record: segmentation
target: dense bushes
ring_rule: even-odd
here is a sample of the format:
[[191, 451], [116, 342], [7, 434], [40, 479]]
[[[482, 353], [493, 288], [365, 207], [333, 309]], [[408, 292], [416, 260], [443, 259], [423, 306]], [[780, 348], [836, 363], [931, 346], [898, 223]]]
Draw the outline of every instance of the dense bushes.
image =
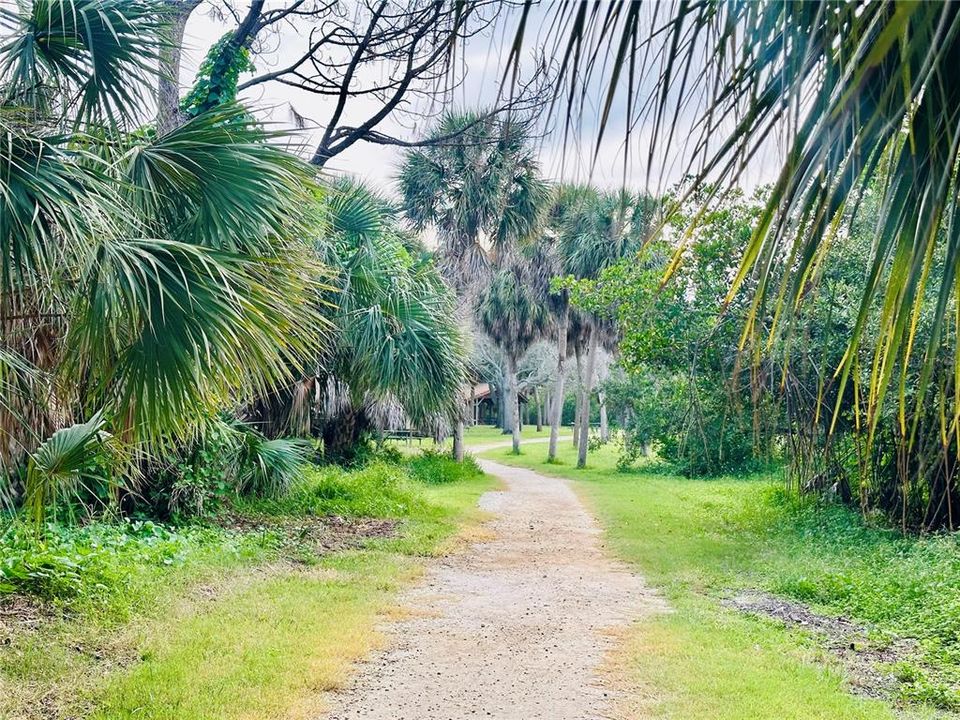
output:
[[[609, 412], [625, 432], [623, 466], [653, 449], [688, 475], [711, 475], [748, 470], [769, 446], [769, 438], [758, 432], [752, 416], [753, 405], [749, 360], [743, 361], [738, 345], [749, 306], [748, 298], [740, 296], [727, 303], [724, 314], [719, 315], [744, 243], [760, 210], [759, 198], [733, 194], [709, 208], [698, 231], [680, 258], [675, 247], [665, 240], [649, 243], [640, 254], [603, 272], [597, 280], [576, 282], [570, 290], [573, 304], [615, 318], [621, 332], [620, 366], [603, 385]], [[671, 222], [678, 228], [685, 227], [688, 215], [695, 212], [695, 204], [675, 214]], [[664, 274], [674, 265], [669, 283], [663, 284]]]

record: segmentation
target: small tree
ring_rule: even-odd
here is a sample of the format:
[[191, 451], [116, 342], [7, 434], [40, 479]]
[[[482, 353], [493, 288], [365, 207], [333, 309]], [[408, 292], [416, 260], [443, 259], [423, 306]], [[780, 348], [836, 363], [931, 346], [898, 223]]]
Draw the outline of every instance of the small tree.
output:
[[531, 345], [547, 332], [551, 324], [551, 317], [546, 307], [531, 288], [530, 268], [518, 260], [496, 272], [487, 286], [480, 291], [477, 304], [479, 324], [504, 354], [507, 373], [507, 411], [513, 434], [512, 443], [513, 453], [519, 453], [520, 441], [517, 370], [520, 359]]

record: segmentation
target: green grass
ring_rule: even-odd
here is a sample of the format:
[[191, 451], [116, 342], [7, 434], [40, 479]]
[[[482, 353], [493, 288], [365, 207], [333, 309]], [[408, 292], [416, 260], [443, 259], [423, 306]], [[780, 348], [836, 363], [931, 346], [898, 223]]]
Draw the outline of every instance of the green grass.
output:
[[[162, 719], [313, 717], [323, 704], [322, 693], [343, 682], [348, 666], [376, 645], [378, 637], [373, 628], [378, 614], [388, 610], [397, 590], [420, 573], [418, 557], [440, 553], [462, 524], [477, 516], [476, 500], [491, 484], [479, 471], [454, 483], [425, 485], [414, 480], [395, 466], [375, 465], [354, 472], [330, 468], [312, 472], [291, 496], [290, 510], [398, 518], [404, 522], [399, 537], [373, 541], [361, 550], [330, 556], [299, 572], [287, 572], [252, 581], [226, 593], [202, 613], [191, 613], [159, 629], [145, 649], [143, 662], [107, 688], [95, 719], [139, 718]], [[284, 510], [276, 505], [266, 508], [275, 514]]]
[[[397, 591], [421, 573], [423, 558], [447, 552], [463, 531], [479, 522], [478, 498], [493, 482], [475, 467], [444, 483], [432, 469], [429, 480], [418, 480], [408, 467], [378, 463], [359, 470], [324, 468], [309, 470], [284, 500], [240, 503], [241, 515], [267, 530], [247, 533], [249, 537], [271, 537], [273, 526], [315, 515], [379, 517], [399, 522], [396, 535], [367, 541], [361, 548], [319, 557], [307, 551], [285, 560], [274, 542], [259, 555], [228, 562], [213, 553], [208, 562], [173, 568], [147, 588], [149, 596], [124, 624], [89, 614], [47, 625], [42, 632], [22, 635], [13, 646], [0, 647], [0, 717], [47, 717], [50, 709], [38, 701], [53, 687], [59, 714], [112, 720], [123, 718], [184, 720], [315, 717], [323, 708], [323, 692], [343, 682], [350, 664], [367, 653], [380, 641], [374, 628], [379, 615], [390, 611]], [[420, 476], [435, 460], [420, 462]]]
[[[464, 435], [466, 446], [501, 442], [510, 443], [512, 439], [512, 434], [504, 434], [500, 428], [487, 425], [480, 425], [466, 428]], [[524, 425], [521, 431], [521, 440], [526, 440], [538, 438], [549, 438], [550, 428], [546, 424], [538, 434], [535, 425]], [[563, 427], [562, 431], [569, 435], [571, 429]]]
[[[913, 678], [903, 688], [904, 697], [948, 705], [955, 700], [957, 629], [960, 618], [960, 548], [955, 537], [905, 539], [888, 530], [865, 527], [857, 515], [841, 507], [818, 507], [788, 498], [769, 477], [693, 480], [647, 471], [624, 473], [615, 470], [616, 451], [611, 445], [591, 454], [588, 469], [576, 470], [573, 448], [563, 444], [558, 465], [545, 465], [545, 448], [530, 449], [516, 457], [501, 449], [487, 452], [485, 457], [577, 480], [576, 486], [603, 523], [613, 551], [636, 567], [667, 597], [675, 612], [638, 625], [620, 660], [651, 699], [642, 707], [640, 717], [738, 720], [832, 718], [894, 718], [890, 705], [855, 697], [844, 690], [843, 671], [815, 639], [772, 622], [726, 610], [720, 600], [740, 590], [763, 590], [803, 601], [826, 613], [844, 614], [878, 627], [881, 635], [900, 634], [921, 639], [925, 662], [901, 669], [902, 676]], [[932, 717], [934, 711], [913, 703], [902, 717]]]

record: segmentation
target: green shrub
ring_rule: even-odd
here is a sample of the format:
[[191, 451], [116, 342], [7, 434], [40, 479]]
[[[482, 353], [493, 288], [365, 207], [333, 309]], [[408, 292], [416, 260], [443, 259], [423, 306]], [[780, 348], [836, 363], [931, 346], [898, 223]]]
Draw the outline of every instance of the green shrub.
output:
[[467, 455], [462, 463], [458, 463], [448, 454], [431, 450], [426, 450], [409, 461], [410, 475], [416, 480], [423, 483], [433, 485], [457, 482], [477, 477], [483, 473], [474, 457]]
[[334, 465], [305, 468], [300, 480], [285, 497], [241, 502], [238, 509], [272, 515], [310, 515], [319, 516], [334, 515], [346, 517], [405, 517], [423, 502], [411, 485], [408, 471], [403, 466], [381, 462], [374, 462], [364, 467], [349, 469]]
[[247, 539], [220, 528], [198, 527], [175, 528], [148, 521], [126, 521], [117, 523], [94, 523], [81, 527], [67, 527], [50, 523], [40, 539], [33, 529], [19, 523], [10, 524], [0, 535], [0, 595], [16, 592], [58, 602], [66, 606], [103, 606], [110, 603], [122, 605], [135, 602], [142, 589], [141, 582], [151, 572], [185, 564], [193, 555], [212, 549], [222, 556], [239, 555], [246, 550]]
[[375, 457], [378, 461], [394, 464], [400, 464], [404, 462], [406, 457], [396, 445], [384, 444], [377, 448]]

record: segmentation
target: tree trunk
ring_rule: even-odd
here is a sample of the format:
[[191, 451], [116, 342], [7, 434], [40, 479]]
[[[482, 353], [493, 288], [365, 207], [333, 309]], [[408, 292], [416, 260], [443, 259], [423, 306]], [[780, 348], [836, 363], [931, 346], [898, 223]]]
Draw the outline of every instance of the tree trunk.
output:
[[541, 433], [543, 429], [543, 406], [540, 394], [540, 390], [536, 389], [534, 392], [534, 397], [536, 405], [536, 432]]
[[325, 423], [322, 434], [325, 460], [341, 464], [349, 464], [354, 460], [360, 443], [362, 428], [360, 420], [353, 409], [348, 409], [340, 416]]
[[605, 393], [602, 390], [598, 392], [600, 431], [600, 439], [603, 444], [609, 442], [609, 433], [608, 418]]
[[461, 462], [464, 460], [465, 451], [464, 446], [464, 423], [462, 418], [458, 418], [454, 426], [453, 439], [453, 456], [456, 462]]
[[518, 404], [517, 389], [517, 383], [515, 377], [511, 375], [509, 368], [509, 361], [505, 360], [505, 365], [503, 369], [504, 405], [504, 411], [501, 420], [502, 429], [504, 434], [508, 434], [512, 433], [515, 420], [515, 415]]
[[157, 89], [157, 135], [163, 135], [178, 127], [182, 121], [179, 109], [180, 93], [180, 69], [183, 46], [183, 38], [187, 22], [194, 9], [200, 5], [201, 0], [167, 0], [164, 4], [169, 11], [167, 31], [164, 38], [164, 43], [159, 52], [159, 79]]
[[575, 343], [574, 349], [578, 382], [575, 398], [574, 432], [572, 441], [574, 447], [579, 447], [580, 433], [580, 429], [582, 422], [583, 411], [582, 402], [583, 373], [582, 364], [582, 349], [579, 343]]
[[508, 382], [512, 401], [510, 404], [510, 421], [512, 429], [512, 450], [514, 454], [519, 454], [520, 450], [520, 429], [519, 406], [518, 401], [519, 397], [517, 375], [517, 364], [516, 360], [508, 357], [507, 362]]
[[569, 316], [569, 306], [565, 307], [558, 332], [557, 376], [552, 394], [553, 402], [550, 408], [550, 436], [548, 454], [548, 461], [555, 461], [556, 457], [558, 437], [561, 425], [564, 400], [564, 369], [567, 351], [567, 336]]
[[502, 377], [500, 397], [500, 411], [498, 420], [501, 429], [504, 433], [508, 433], [512, 431], [509, 423], [510, 393], [506, 373], [502, 373]]
[[577, 467], [582, 468], [586, 466], [589, 437], [590, 413], [590, 398], [597, 354], [598, 334], [595, 325], [591, 322], [589, 334], [589, 348], [585, 373], [581, 386], [582, 403], [581, 416], [580, 438]]

